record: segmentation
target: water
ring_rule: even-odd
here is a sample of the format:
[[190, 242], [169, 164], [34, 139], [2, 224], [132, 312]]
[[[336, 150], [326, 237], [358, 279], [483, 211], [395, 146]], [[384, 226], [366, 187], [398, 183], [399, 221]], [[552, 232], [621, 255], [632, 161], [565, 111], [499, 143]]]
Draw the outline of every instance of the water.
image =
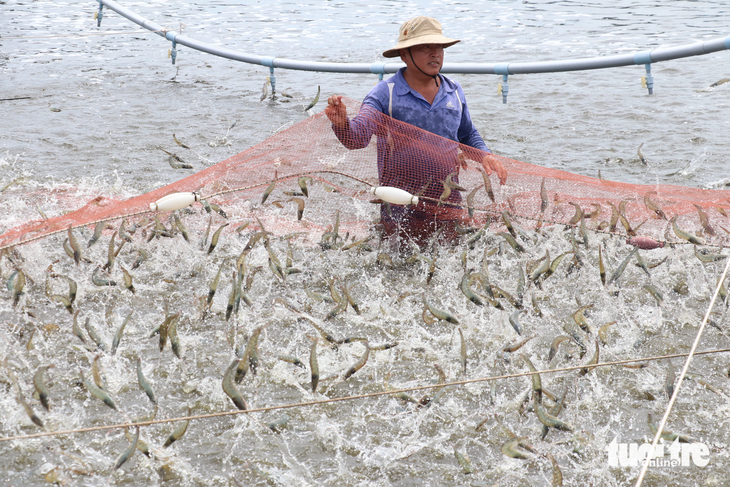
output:
[[[166, 57], [170, 44], [153, 34], [115, 35], [2, 41], [2, 98], [32, 96], [31, 100], [6, 101], [0, 133], [0, 153], [6, 161], [20, 155], [17, 168], [34, 180], [94, 184], [140, 193], [181, 177], [179, 172], [171, 171], [158, 147], [172, 148], [171, 132], [183, 137], [207, 159], [215, 162], [255, 144], [283, 125], [303, 119], [303, 109], [321, 86], [323, 97], [315, 111], [323, 109], [326, 95], [340, 93], [362, 100], [376, 80], [375, 76], [276, 71], [278, 90], [288, 89], [297, 99], [291, 103], [257, 103], [268, 68], [239, 64], [180, 47], [177, 70]], [[492, 2], [478, 6], [457, 2], [316, 3], [312, 5], [283, 2], [235, 4], [124, 3], [129, 9], [169, 27], [196, 38], [258, 54], [305, 60], [372, 62], [383, 60], [378, 54], [395, 43], [399, 23], [419, 13], [440, 17], [447, 35], [464, 40], [446, 52], [447, 62], [502, 62], [552, 60], [621, 54], [727, 36], [728, 7], [722, 2], [674, 2], [670, 5], [626, 0], [607, 7], [600, 2]], [[499, 154], [537, 164], [595, 176], [600, 168], [604, 178], [633, 182], [665, 182], [702, 187], [726, 178], [722, 170], [728, 158], [727, 132], [728, 84], [709, 90], [711, 84], [728, 76], [726, 51], [704, 56], [654, 64], [655, 94], [650, 97], [640, 85], [643, 66], [584, 72], [510, 77], [509, 104], [503, 105], [496, 89], [501, 76], [455, 75], [464, 87], [474, 121], [490, 147]], [[76, 35], [97, 32], [92, 18], [96, 3], [6, 2], [2, 23], [6, 36]], [[107, 10], [100, 32], [138, 31], [135, 25]], [[229, 146], [210, 148], [207, 143], [224, 133], [233, 118], [239, 121]], [[649, 170], [639, 163], [636, 150], [640, 143], [651, 166]], [[49, 102], [63, 112], [49, 112]]]
[[[295, 241], [293, 261], [304, 272], [288, 276], [289, 291], [271, 275], [265, 249], [259, 244], [247, 259], [250, 267], [262, 266], [249, 291], [254, 305], [227, 323], [224, 318], [233, 267], [249, 235], [224, 234], [219, 248], [208, 258], [196, 246], [209, 220], [201, 211], [184, 219], [195, 236], [191, 246], [178, 237], [147, 242], [139, 235], [120, 252], [119, 261], [127, 270], [142, 248], [152, 257], [134, 273], [137, 294], [92, 285], [92, 265], [73, 266], [56, 237], [20, 248], [31, 282], [16, 311], [4, 290], [2, 355], [20, 380], [24, 395], [52, 431], [124, 420], [75, 384], [80, 365], [88, 376], [93, 353], [79, 350], [68, 312], [45, 297], [45, 269], [57, 258], [54, 270], [80, 282], [76, 307], [95, 324], [108, 344], [128, 311], [136, 311], [116, 356], [101, 359], [109, 390], [129, 417], [146, 414], [152, 407], [135, 383], [134, 359], [138, 353], [160, 400], [159, 417], [215, 412], [234, 408], [219, 386], [222, 373], [234, 357], [230, 341], [239, 346], [257, 325], [272, 322], [260, 341], [263, 366], [254, 381], [247, 377], [240, 390], [253, 406], [310, 401], [308, 372], [276, 360], [276, 354], [294, 354], [307, 364], [314, 329], [271, 300], [280, 296], [322, 319], [334, 305], [308, 301], [302, 284], [325, 294], [330, 276], [348, 284], [365, 311], [359, 316], [350, 311], [325, 324], [335, 337], [365, 336], [374, 344], [399, 341], [398, 348], [372, 353], [367, 365], [346, 382], [323, 381], [325, 397], [380, 391], [388, 374], [391, 387], [423, 384], [438, 378], [431, 364], [440, 363], [450, 381], [459, 378], [459, 335], [452, 325], [423, 323], [420, 296], [424, 289], [437, 305], [458, 313], [469, 348], [468, 378], [526, 371], [519, 357], [502, 364], [498, 350], [517, 337], [507, 320], [513, 309], [504, 299], [507, 312], [471, 305], [460, 292], [461, 250], [442, 250], [432, 284], [426, 285], [428, 263], [378, 267], [375, 252], [337, 253]], [[281, 128], [300, 121], [317, 88], [361, 100], [376, 81], [375, 76], [276, 71], [278, 91], [288, 89], [295, 99], [258, 102], [268, 68], [243, 65], [180, 48], [177, 68], [165, 57], [169, 44], [153, 34], [79, 37], [95, 30], [94, 2], [5, 2], [0, 23], [3, 37], [69, 35], [55, 38], [0, 39], [0, 98], [32, 97], [0, 103], [0, 185], [24, 177], [2, 195], [3, 226], [38, 217], [35, 205], [12, 203], [25, 191], [50, 190], [37, 206], [51, 216], [100, 194], [122, 199], [158, 188], [254, 145]], [[389, 397], [288, 411], [290, 425], [278, 436], [261, 425], [281, 418], [282, 412], [193, 422], [185, 437], [151, 461], [138, 454], [113, 477], [113, 484], [231, 485], [230, 473], [246, 484], [267, 484], [266, 479], [248, 467], [255, 466], [283, 485], [550, 484], [549, 462], [511, 460], [499, 452], [507, 436], [493, 420], [478, 434], [473, 428], [483, 419], [498, 413], [517, 434], [529, 436], [540, 453], [551, 452], [561, 465], [568, 485], [625, 485], [639, 469], [609, 468], [605, 448], [616, 435], [622, 442], [648, 438], [647, 411], [659, 418], [668, 401], [661, 395], [667, 365], [656, 362], [646, 369], [601, 368], [576, 381], [574, 372], [542, 378], [557, 393], [570, 386], [564, 418], [584, 434], [553, 432], [541, 443], [535, 415], [518, 416], [519, 397], [529, 384], [526, 379], [499, 382], [491, 399], [488, 385], [472, 385], [452, 391], [426, 411]], [[141, 15], [195, 37], [253, 53], [307, 60], [373, 62], [395, 42], [399, 23], [420, 13], [440, 18], [447, 35], [464, 40], [447, 51], [447, 62], [510, 62], [593, 57], [678, 45], [727, 35], [728, 7], [721, 2], [621, 2], [606, 7], [598, 2], [491, 2], [479, 5], [445, 2], [184, 4], [165, 2], [124, 3]], [[510, 77], [510, 103], [503, 105], [495, 87], [501, 76], [460, 76], [475, 123], [494, 152], [532, 163], [620, 181], [714, 187], [726, 181], [729, 84], [709, 89], [709, 85], [728, 76], [726, 52], [654, 64], [655, 94], [649, 97], [639, 84], [643, 66], [585, 72]], [[685, 352], [707, 307], [723, 263], [701, 264], [686, 247], [644, 253], [650, 263], [669, 258], [652, 272], [651, 281], [665, 293], [662, 307], [641, 287], [650, 278], [630, 263], [618, 298], [603, 289], [598, 276], [596, 245], [603, 244], [609, 270], [615, 269], [629, 251], [615, 240], [594, 236], [582, 269], [566, 277], [567, 264], [539, 290], [532, 287], [543, 313], [539, 318], [529, 304], [520, 319], [527, 333], [538, 334], [523, 350], [543, 370], [549, 342], [569, 325], [578, 306], [595, 304], [586, 315], [594, 328], [616, 320], [600, 360]], [[120, 432], [83, 434], [2, 444], [5, 485], [44, 485], [43, 476], [55, 467], [75, 485], [105, 485], [115, 458], [128, 445]], [[727, 400], [693, 381], [686, 382], [668, 429], [686, 432], [711, 446], [709, 466], [653, 469], [646, 485], [722, 485], [728, 469]], [[528, 244], [528, 254], [483, 255], [503, 240], [492, 235], [467, 254], [470, 268], [480, 269], [486, 259], [493, 281], [511, 293], [516, 290], [517, 266], [571, 249], [559, 228]], [[160, 360], [156, 341], [144, 338], [164, 318], [163, 299], [183, 317], [180, 328], [185, 360], [179, 361], [166, 349]], [[9, 379], [3, 378], [2, 437], [37, 432], [16, 402]], [[364, 352], [361, 343], [332, 348], [319, 344], [321, 375], [342, 374]], [[696, 359], [691, 369], [722, 390], [728, 362], [720, 355]], [[31, 396], [33, 372], [48, 361], [52, 411], [46, 414]], [[187, 157], [194, 170], [172, 170], [160, 148], [180, 153], [172, 138], [173, 132], [201, 155]], [[200, 302], [225, 256], [230, 258], [210, 313], [203, 316]], [[100, 32], [139, 30], [107, 10]], [[159, 449], [173, 426], [143, 429], [144, 440]], [[450, 444], [470, 456], [478, 473], [462, 475]], [[96, 263], [105, 263], [109, 232], [86, 253]], [[552, 365], [579, 365], [576, 345], [569, 345]], [[711, 327], [702, 343], [708, 348], [725, 347], [727, 338]], [[640, 164], [635, 150], [642, 143], [650, 168]], [[65, 281], [52, 279], [53, 293], [67, 293]], [[288, 246], [277, 239], [272, 245], [282, 261]], [[13, 272], [8, 259], [2, 259], [2, 281]], [[24, 348], [33, 329], [34, 351]], [[74, 473], [81, 466], [95, 475]]]

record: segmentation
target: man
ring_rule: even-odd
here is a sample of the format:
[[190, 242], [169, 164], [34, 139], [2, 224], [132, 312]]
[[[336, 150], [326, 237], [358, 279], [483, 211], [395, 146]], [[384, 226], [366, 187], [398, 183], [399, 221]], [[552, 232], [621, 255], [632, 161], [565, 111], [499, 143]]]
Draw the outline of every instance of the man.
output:
[[[389, 59], [398, 56], [407, 65], [386, 81], [378, 83], [363, 101], [359, 114], [352, 120], [348, 120], [345, 106], [340, 95], [329, 96], [326, 113], [339, 140], [349, 149], [358, 149], [367, 146], [373, 134], [378, 135], [378, 173], [381, 186], [394, 186], [425, 197], [416, 207], [382, 207], [381, 220], [388, 235], [403, 234], [422, 244], [433, 232], [442, 229], [449, 240], [455, 239], [454, 223], [463, 218], [463, 210], [454, 210], [461, 201], [458, 182], [461, 154], [457, 142], [478, 149], [466, 155], [479, 159], [489, 175], [494, 170], [503, 185], [508, 175], [499, 160], [492, 155], [472, 122], [461, 85], [439, 74], [443, 63], [444, 49], [460, 41], [442, 36], [441, 24], [433, 18], [421, 16], [405, 22], [400, 28], [398, 45], [382, 54]], [[408, 129], [412, 125], [441, 137], [424, 137], [423, 132]], [[411, 125], [392, 123], [385, 115]]]

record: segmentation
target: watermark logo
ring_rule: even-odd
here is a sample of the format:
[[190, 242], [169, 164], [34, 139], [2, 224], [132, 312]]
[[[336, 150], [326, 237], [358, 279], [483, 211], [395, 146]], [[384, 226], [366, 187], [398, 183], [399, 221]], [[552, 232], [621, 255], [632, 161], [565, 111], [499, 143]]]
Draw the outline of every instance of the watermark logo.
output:
[[659, 442], [652, 453], [652, 443], [619, 443], [616, 438], [606, 447], [608, 454], [608, 462], [610, 467], [633, 467], [642, 465], [646, 458], [649, 457], [649, 467], [687, 467], [692, 465], [703, 467], [709, 464], [709, 448], [706, 444], [697, 442], [693, 443], [681, 443], [677, 440], [667, 446], [662, 438]]

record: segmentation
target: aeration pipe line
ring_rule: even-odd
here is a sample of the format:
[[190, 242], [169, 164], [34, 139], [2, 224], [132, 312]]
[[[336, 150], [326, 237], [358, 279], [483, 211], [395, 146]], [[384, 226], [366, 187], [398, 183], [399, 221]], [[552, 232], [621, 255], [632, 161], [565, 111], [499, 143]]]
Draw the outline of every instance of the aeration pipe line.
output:
[[[556, 61], [521, 62], [505, 63], [444, 63], [441, 72], [448, 74], [502, 74], [503, 84], [500, 91], [503, 97], [503, 104], [508, 100], [507, 76], [517, 74], [532, 74], [590, 70], [636, 65], [645, 65], [646, 75], [642, 77], [642, 82], [648, 90], [649, 95], [653, 93], [653, 78], [651, 72], [651, 63], [707, 54], [730, 49], [730, 36], [690, 44], [610, 56]], [[381, 80], [384, 74], [396, 72], [406, 64], [399, 62], [377, 63], [346, 63], [303, 61], [244, 53], [240, 51], [203, 42], [164, 28], [159, 25], [140, 16], [112, 0], [97, 0], [99, 4], [99, 13], [106, 7], [133, 22], [164, 37], [175, 45], [178, 44], [217, 56], [250, 64], [270, 67], [272, 91], [275, 85], [274, 68], [321, 72], [352, 73], [364, 73], [377, 74]], [[102, 16], [98, 15], [97, 20], [100, 25]]]

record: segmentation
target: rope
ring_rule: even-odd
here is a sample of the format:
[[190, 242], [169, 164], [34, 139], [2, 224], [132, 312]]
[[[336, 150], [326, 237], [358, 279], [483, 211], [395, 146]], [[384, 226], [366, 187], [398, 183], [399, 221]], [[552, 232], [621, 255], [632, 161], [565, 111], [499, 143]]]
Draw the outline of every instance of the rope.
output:
[[163, 30], [156, 30], [150, 31], [146, 30], [140, 31], [106, 32], [91, 32], [83, 34], [62, 34], [39, 36], [13, 36], [15, 37], [0, 36], [0, 39], [5, 40], [17, 40], [34, 39], [57, 38], [79, 38], [96, 36], [113, 35], [145, 34], [156, 33], [162, 33], [167, 32], [168, 28]]
[[730, 267], [730, 260], [729, 260], [717, 285], [713, 296], [697, 334], [680, 375], [678, 383], [670, 399], [666, 410], [658, 427], [650, 449], [643, 463], [642, 469], [636, 483], [636, 487], [640, 487], [648, 469], [649, 464], [662, 433], [668, 417], [677, 398], [685, 376], [709, 317], [711, 311], [714, 305], [720, 289]]
[[[376, 397], [407, 392], [449, 387], [512, 378], [531, 376], [534, 372], [517, 373], [488, 377], [406, 388], [328, 399], [249, 409], [172, 418], [129, 423], [125, 423], [52, 432], [45, 432], [28, 435], [0, 438], [0, 443], [16, 440], [21, 440], [52, 436], [56, 436], [95, 431], [118, 429], [133, 426], [146, 426], [158, 424], [228, 416], [312, 406]], [[539, 371], [539, 373], [551, 373], [593, 368], [631, 363], [651, 361], [688, 356], [692, 353], [696, 355], [703, 355], [730, 352], [729, 348], [697, 352], [683, 353], [622, 360], [593, 364], [580, 365]]]
[[[57, 234], [62, 233], [67, 231], [68, 227], [48, 233], [46, 233], [10, 244], [0, 246], [0, 251], [17, 246], [23, 245], [29, 243]], [[139, 215], [152, 212], [152, 210], [142, 210], [142, 211], [101, 219], [78, 225], [71, 228], [79, 228], [84, 226], [117, 220], [123, 218]]]

